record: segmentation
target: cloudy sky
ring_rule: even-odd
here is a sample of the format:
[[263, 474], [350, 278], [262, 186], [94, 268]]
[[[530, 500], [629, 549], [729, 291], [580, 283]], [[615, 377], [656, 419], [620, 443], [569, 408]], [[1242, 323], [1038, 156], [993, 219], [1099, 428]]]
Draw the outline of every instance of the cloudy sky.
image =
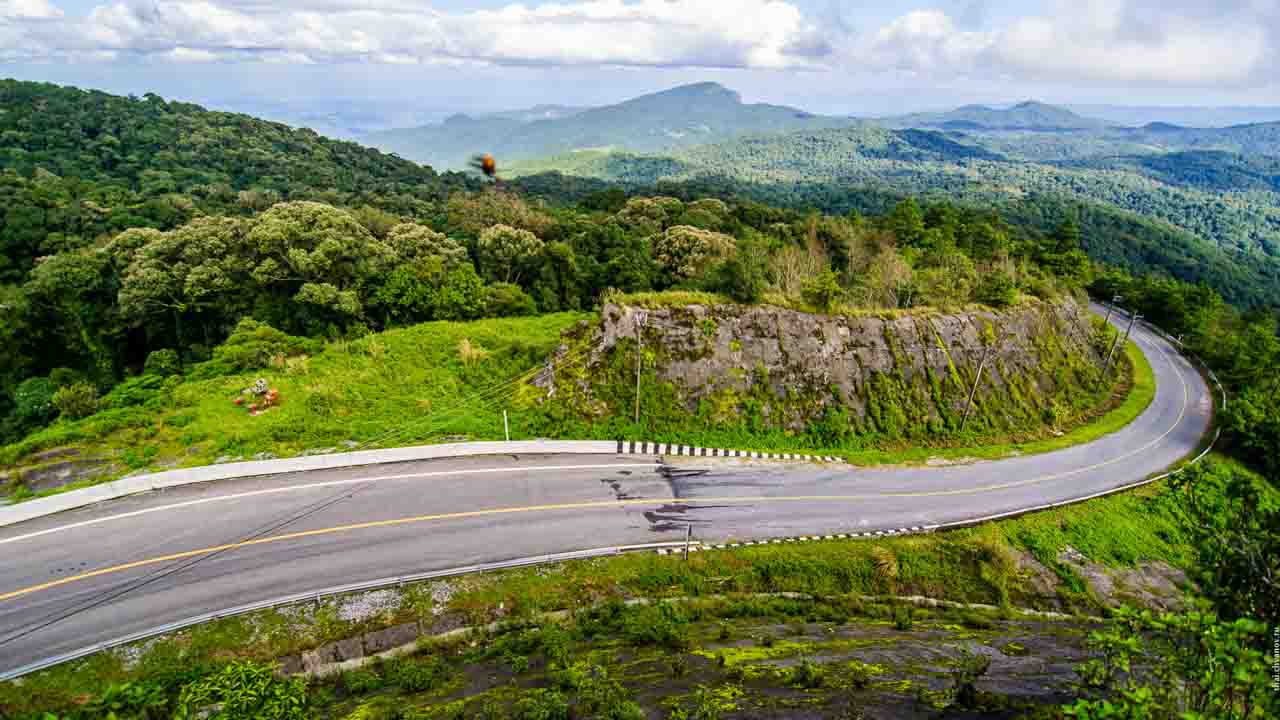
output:
[[792, 104], [823, 112], [870, 114], [941, 107], [968, 101], [995, 102], [1032, 98], [1064, 103], [1219, 105], [1280, 105], [1280, 0], [560, 0], [556, 2], [483, 0], [0, 0], [0, 76], [47, 80], [124, 92], [149, 92], [216, 105], [249, 98], [265, 102], [470, 110], [513, 108], [538, 103], [599, 104], [689, 81], [718, 80], [742, 92], [746, 99]]

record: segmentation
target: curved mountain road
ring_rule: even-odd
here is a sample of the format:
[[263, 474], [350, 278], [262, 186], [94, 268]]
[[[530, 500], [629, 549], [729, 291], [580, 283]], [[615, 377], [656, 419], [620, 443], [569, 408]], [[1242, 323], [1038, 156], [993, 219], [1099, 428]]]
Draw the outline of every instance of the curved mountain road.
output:
[[671, 467], [707, 469], [705, 474], [664, 473], [659, 459], [640, 456], [497, 456], [401, 463], [212, 482], [123, 498], [0, 529], [0, 674], [67, 652], [204, 613], [349, 583], [572, 550], [683, 539], [690, 524], [697, 540], [712, 541], [871, 531], [965, 521], [1099, 494], [1159, 473], [1194, 452], [1209, 427], [1213, 405], [1209, 390], [1193, 365], [1158, 335], [1136, 326], [1133, 337], [1154, 368], [1158, 391], [1150, 407], [1132, 425], [1092, 443], [1046, 454], [937, 468], [860, 468], [670, 457]]

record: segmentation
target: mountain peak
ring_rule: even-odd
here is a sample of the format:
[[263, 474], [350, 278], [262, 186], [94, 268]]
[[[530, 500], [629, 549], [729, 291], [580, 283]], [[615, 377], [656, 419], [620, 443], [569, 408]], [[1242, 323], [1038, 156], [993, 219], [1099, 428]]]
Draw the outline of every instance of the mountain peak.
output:
[[673, 100], [722, 102], [728, 104], [741, 104], [741, 98], [740, 94], [716, 82], [707, 81], [679, 86], [635, 98], [622, 104], [642, 103], [657, 100]]

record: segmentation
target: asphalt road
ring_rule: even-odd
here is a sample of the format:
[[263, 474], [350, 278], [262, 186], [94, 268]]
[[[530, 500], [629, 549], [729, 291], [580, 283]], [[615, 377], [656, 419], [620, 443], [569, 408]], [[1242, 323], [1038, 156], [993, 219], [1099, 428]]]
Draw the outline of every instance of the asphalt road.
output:
[[1134, 338], [1152, 363], [1158, 386], [1154, 402], [1132, 425], [1092, 443], [1047, 454], [950, 467], [862, 468], [686, 458], [669, 460], [675, 468], [707, 470], [706, 474], [662, 473], [660, 459], [641, 456], [503, 456], [391, 464], [208, 483], [126, 498], [0, 529], [0, 672], [177, 620], [255, 602], [360, 581], [572, 550], [683, 539], [690, 524], [697, 540], [716, 541], [879, 530], [962, 521], [1091, 495], [1155, 475], [1193, 452], [1210, 424], [1211, 392], [1193, 366], [1158, 336], [1136, 327]]

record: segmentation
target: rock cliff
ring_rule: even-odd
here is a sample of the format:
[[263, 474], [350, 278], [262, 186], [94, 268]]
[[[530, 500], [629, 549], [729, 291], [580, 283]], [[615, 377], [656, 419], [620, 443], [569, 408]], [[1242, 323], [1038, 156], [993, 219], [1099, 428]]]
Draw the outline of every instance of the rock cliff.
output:
[[854, 435], [913, 437], [958, 432], [979, 366], [983, 368], [966, 430], [1016, 431], [1056, 425], [1098, 406], [1111, 392], [1099, 378], [1103, 352], [1096, 320], [1073, 301], [1028, 304], [1006, 312], [904, 313], [850, 317], [817, 315], [769, 306], [695, 305], [646, 309], [613, 303], [603, 307], [599, 323], [580, 325], [566, 334], [566, 341], [537, 382], [546, 401], [586, 421], [629, 416], [635, 397], [637, 327], [643, 352], [640, 383], [646, 425], [656, 430], [678, 428], [696, 420], [710, 426], [816, 434], [835, 444]]

